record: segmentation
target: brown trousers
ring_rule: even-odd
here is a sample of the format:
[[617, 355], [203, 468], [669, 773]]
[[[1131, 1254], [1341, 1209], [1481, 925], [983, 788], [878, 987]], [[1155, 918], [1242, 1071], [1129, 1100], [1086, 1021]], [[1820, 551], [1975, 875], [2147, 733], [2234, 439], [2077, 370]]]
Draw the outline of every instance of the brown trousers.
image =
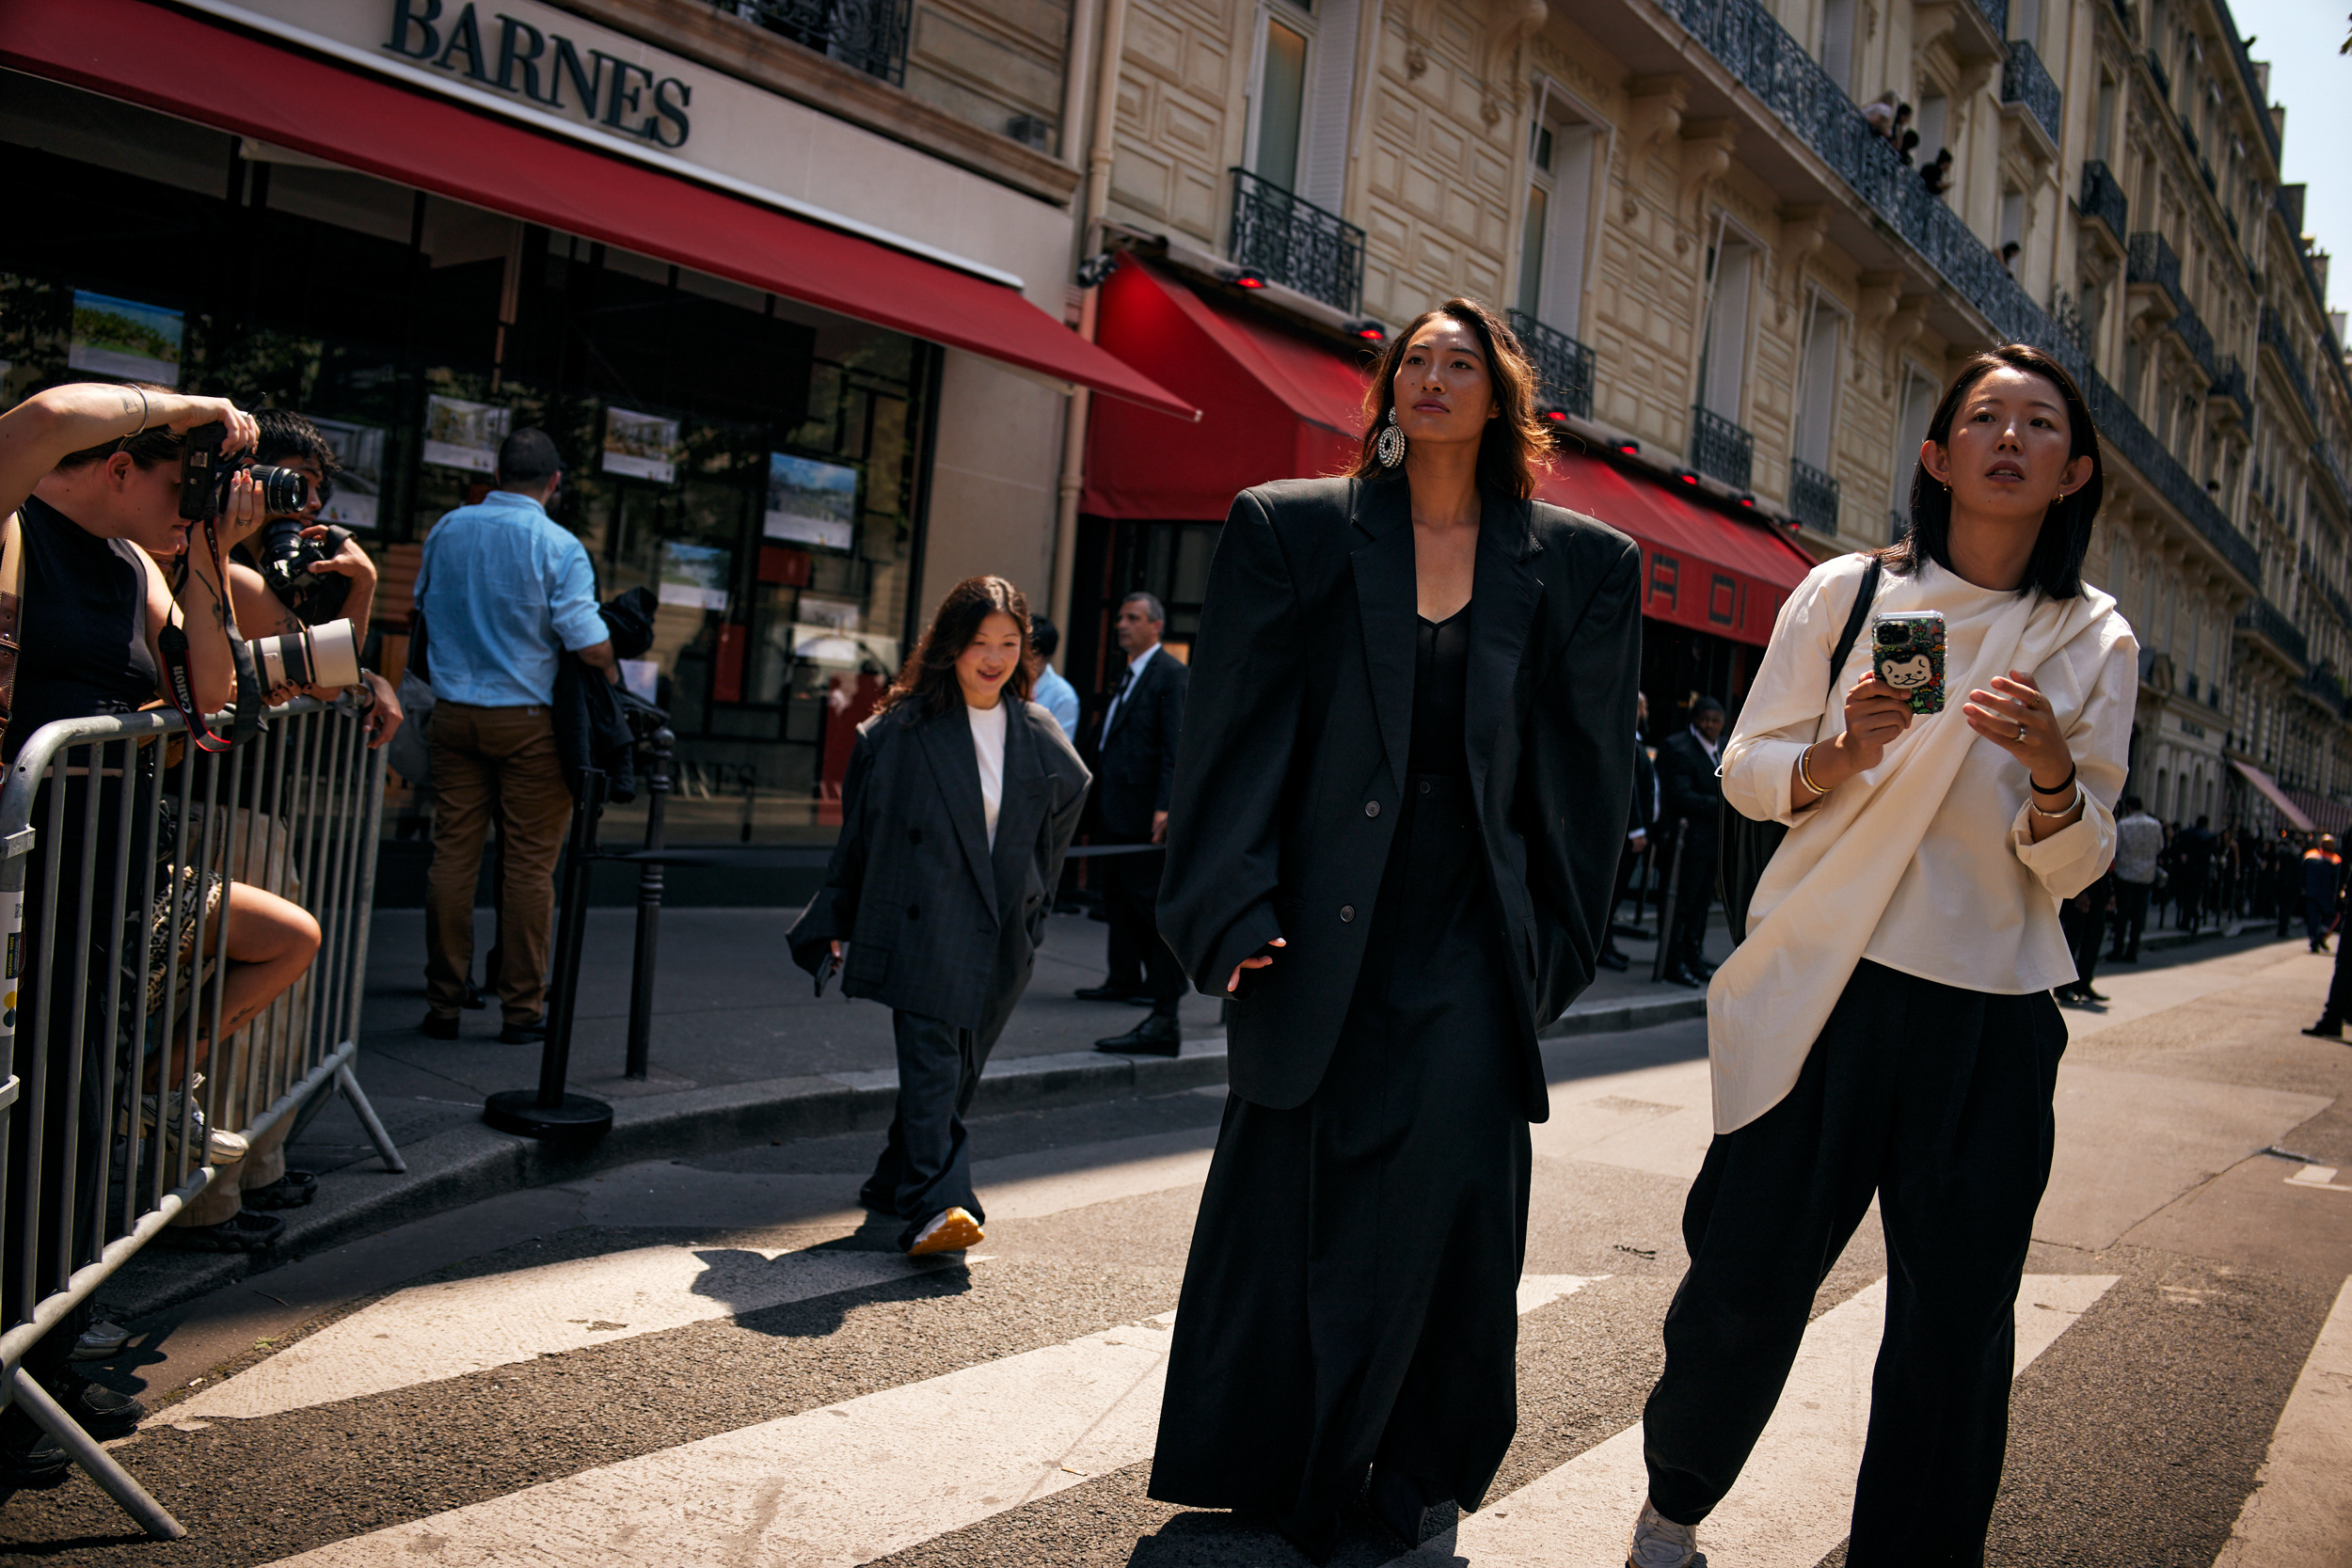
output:
[[559, 762], [550, 709], [542, 705], [485, 707], [442, 700], [433, 710], [430, 739], [435, 814], [426, 914], [426, 989], [430, 1012], [454, 1019], [461, 1009], [472, 959], [474, 899], [487, 829], [495, 812], [502, 842], [499, 974], [485, 976], [509, 1023], [534, 1022], [544, 1012], [553, 901], [552, 876], [574, 805]]

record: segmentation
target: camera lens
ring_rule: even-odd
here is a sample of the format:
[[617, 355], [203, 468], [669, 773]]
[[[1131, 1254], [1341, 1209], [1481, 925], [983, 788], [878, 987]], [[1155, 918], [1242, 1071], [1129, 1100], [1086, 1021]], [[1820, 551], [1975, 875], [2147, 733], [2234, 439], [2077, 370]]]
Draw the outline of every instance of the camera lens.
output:
[[297, 513], [307, 505], [309, 492], [308, 481], [301, 472], [286, 467], [256, 465], [251, 470], [254, 482], [261, 487], [263, 508], [268, 514], [278, 515]]

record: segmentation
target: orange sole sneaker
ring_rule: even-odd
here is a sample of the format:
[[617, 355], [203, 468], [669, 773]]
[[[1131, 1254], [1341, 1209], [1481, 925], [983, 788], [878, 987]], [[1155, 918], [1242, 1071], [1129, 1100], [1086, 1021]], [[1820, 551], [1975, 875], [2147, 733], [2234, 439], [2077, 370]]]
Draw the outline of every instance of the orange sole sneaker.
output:
[[984, 1233], [978, 1222], [966, 1211], [954, 1206], [937, 1216], [907, 1249], [907, 1257], [922, 1257], [946, 1252], [967, 1250], [984, 1240]]

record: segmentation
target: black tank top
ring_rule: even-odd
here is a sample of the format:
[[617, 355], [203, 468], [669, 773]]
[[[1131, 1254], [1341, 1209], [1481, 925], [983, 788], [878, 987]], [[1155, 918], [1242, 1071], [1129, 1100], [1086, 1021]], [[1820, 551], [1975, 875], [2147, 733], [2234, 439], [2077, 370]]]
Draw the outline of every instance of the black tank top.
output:
[[13, 711], [0, 758], [12, 761], [24, 739], [46, 722], [103, 713], [134, 711], [157, 697], [159, 676], [145, 635], [146, 578], [135, 545], [92, 535], [39, 498], [28, 498], [18, 511], [25, 551], [20, 627], [21, 644]]
[[1441, 624], [1417, 616], [1416, 674], [1408, 769], [1413, 774], [1467, 776], [1469, 771], [1465, 730], [1465, 710], [1471, 608], [1468, 603]]

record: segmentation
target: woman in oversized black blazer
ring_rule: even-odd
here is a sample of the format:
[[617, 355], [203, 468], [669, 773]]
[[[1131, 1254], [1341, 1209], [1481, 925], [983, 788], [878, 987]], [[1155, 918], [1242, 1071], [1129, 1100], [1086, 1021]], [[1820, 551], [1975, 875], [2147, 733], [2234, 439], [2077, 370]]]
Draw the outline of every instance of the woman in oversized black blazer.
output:
[[1238, 496], [1219, 541], [1195, 645], [1158, 912], [1162, 932], [1201, 990], [1228, 995], [1231, 1094], [1194, 1236], [1172, 1350], [1151, 1495], [1268, 1517], [1313, 1556], [1327, 1555], [1365, 1481], [1390, 1527], [1414, 1539], [1429, 1504], [1478, 1505], [1516, 1430], [1516, 1311], [1531, 1164], [1528, 1124], [1548, 1115], [1536, 1035], [1592, 979], [1628, 815], [1640, 636], [1637, 548], [1605, 525], [1527, 499], [1546, 436], [1533, 416], [1533, 375], [1516, 339], [1486, 307], [1457, 299], [1418, 320], [1384, 355], [1373, 389], [1373, 430], [1355, 477], [1266, 484]]
[[880, 1000], [892, 1007], [900, 1084], [898, 1105], [883, 1150], [860, 1199], [906, 1222], [899, 1244], [913, 1255], [961, 1249], [980, 1241], [984, 1211], [971, 1181], [963, 1117], [990, 1053], [1030, 977], [1036, 947], [1091, 780], [1052, 714], [1027, 699], [1028, 610], [1019, 590], [996, 577], [970, 578], [950, 590], [879, 711], [860, 726], [844, 782], [842, 829], [822, 887], [787, 936], [796, 962], [819, 974], [829, 958], [841, 960], [845, 994]]

